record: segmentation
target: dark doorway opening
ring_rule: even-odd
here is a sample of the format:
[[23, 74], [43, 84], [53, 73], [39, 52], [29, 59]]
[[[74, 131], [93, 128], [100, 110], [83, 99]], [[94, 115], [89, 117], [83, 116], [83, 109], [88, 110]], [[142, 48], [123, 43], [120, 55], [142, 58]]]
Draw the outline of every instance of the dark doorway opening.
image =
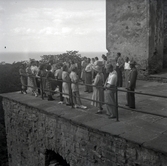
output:
[[51, 150], [46, 150], [45, 159], [45, 166], [71, 166], [66, 162], [67, 161], [63, 159], [63, 157]]

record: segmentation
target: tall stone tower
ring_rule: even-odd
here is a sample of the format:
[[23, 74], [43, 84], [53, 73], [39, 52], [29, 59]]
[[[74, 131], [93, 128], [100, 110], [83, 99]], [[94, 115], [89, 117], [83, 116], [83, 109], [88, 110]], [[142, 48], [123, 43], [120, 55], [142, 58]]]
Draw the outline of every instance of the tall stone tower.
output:
[[117, 52], [121, 53], [123, 57], [127, 56], [131, 59], [132, 57], [139, 65], [140, 73], [144, 75], [160, 72], [163, 67], [163, 62], [166, 58], [164, 56], [164, 31], [165, 27], [164, 20], [164, 14], [165, 8], [164, 6], [165, 0], [106, 0], [106, 47], [108, 51], [108, 55], [111, 60], [115, 57]]

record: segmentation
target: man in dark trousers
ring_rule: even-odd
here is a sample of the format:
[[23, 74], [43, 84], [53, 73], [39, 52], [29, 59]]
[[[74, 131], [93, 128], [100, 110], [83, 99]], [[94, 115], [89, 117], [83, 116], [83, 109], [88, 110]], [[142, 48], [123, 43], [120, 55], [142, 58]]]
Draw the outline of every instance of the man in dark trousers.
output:
[[[136, 63], [137, 62], [134, 61], [130, 62], [130, 67], [131, 69], [129, 74], [128, 83], [127, 90], [130, 91], [135, 91], [136, 86], [136, 82], [138, 73], [136, 67], [135, 68]], [[135, 109], [135, 94], [131, 92], [127, 92], [127, 102], [126, 106], [130, 106], [128, 107]]]

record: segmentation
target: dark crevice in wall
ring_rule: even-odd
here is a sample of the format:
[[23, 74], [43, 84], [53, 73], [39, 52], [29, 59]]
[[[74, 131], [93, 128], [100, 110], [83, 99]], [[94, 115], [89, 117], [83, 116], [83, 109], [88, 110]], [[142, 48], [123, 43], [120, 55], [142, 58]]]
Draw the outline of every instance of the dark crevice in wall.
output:
[[2, 97], [0, 97], [0, 166], [8, 166], [8, 162], [7, 149], [6, 134], [5, 127], [4, 116], [4, 112], [2, 104]]
[[45, 157], [45, 166], [71, 166], [66, 162], [67, 161], [63, 159], [63, 157], [51, 150], [46, 150]]
[[163, 64], [163, 68], [167, 68], [167, 1], [165, 0], [164, 1], [164, 49]]

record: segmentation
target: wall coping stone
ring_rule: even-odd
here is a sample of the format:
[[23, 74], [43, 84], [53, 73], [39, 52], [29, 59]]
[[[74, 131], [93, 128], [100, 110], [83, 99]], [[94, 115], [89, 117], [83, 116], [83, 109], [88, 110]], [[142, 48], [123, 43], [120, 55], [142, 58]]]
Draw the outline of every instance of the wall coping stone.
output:
[[118, 137], [139, 145], [151, 150], [162, 153], [167, 155], [167, 118], [158, 117], [154, 115], [155, 121], [145, 120], [148, 119], [153, 118], [153, 115], [142, 114], [136, 112], [123, 110], [119, 110], [119, 114], [124, 117], [120, 122], [116, 122], [115, 119], [108, 119], [106, 115], [102, 114], [103, 115], [96, 115], [94, 110], [89, 110], [73, 109], [64, 105], [60, 105], [55, 101], [51, 101], [43, 100], [39, 97], [35, 98], [34, 96], [28, 95], [24, 95], [15, 92], [11, 93], [0, 94], [3, 100], [8, 100], [22, 104], [35, 109], [42, 113], [52, 117], [53, 118], [63, 118], [71, 123], [72, 123], [81, 127], [86, 127], [87, 130], [97, 132], [103, 134], [108, 134], [112, 136]]

